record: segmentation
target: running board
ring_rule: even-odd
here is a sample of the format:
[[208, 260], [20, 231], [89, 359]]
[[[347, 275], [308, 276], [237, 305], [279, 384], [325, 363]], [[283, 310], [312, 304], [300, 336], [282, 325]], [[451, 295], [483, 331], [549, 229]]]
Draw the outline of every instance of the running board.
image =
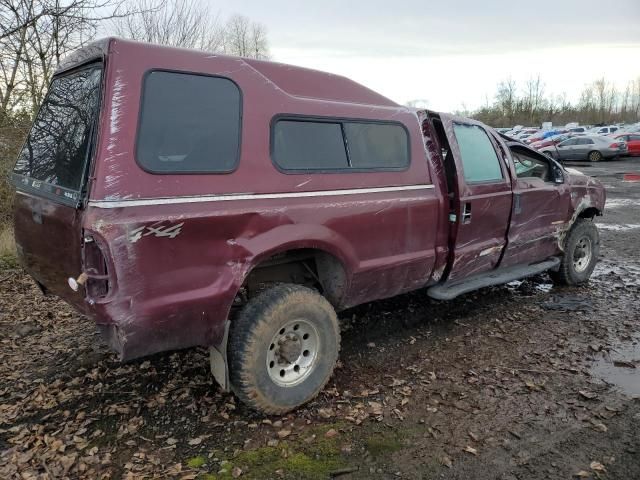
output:
[[472, 276], [466, 279], [435, 285], [431, 287], [427, 290], [427, 294], [432, 298], [439, 300], [451, 300], [462, 294], [485, 287], [503, 284], [516, 280], [539, 274], [559, 266], [561, 260], [557, 257], [553, 257], [543, 262], [527, 265], [519, 265], [503, 268]]

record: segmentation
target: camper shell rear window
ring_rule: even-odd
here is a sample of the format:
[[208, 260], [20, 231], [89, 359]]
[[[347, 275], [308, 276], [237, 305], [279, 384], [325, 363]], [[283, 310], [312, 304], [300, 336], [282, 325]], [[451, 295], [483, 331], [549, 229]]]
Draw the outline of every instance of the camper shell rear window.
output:
[[78, 206], [81, 200], [90, 159], [96, 134], [96, 128], [101, 96], [102, 64], [94, 63], [54, 77], [17, 160], [11, 179], [18, 189], [34, 193], [73, 206]]
[[239, 161], [240, 147], [242, 98], [239, 87], [228, 78], [185, 72], [153, 70], [145, 74], [136, 146], [136, 160], [143, 169], [151, 173], [164, 174], [227, 173], [234, 171]]

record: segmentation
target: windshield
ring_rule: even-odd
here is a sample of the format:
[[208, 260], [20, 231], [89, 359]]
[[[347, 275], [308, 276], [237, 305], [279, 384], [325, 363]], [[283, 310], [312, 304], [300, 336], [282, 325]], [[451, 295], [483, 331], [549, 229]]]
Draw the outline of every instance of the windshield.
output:
[[47, 196], [59, 199], [68, 203], [77, 203], [82, 185], [88, 157], [93, 128], [98, 110], [100, 84], [102, 68], [98, 65], [93, 65], [63, 76], [54, 78], [44, 101], [39, 110], [28, 137], [18, 157], [14, 172], [14, 181], [18, 187], [30, 190], [35, 190]]

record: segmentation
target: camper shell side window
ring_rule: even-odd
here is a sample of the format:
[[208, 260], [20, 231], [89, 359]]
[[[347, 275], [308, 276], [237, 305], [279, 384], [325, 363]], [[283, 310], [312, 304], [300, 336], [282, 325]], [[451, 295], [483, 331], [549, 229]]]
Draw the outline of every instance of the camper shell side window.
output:
[[237, 84], [228, 78], [185, 72], [153, 70], [145, 74], [142, 94], [136, 146], [136, 159], [141, 168], [150, 173], [165, 174], [229, 173], [235, 170], [239, 161], [241, 136], [242, 102], [241, 92]]

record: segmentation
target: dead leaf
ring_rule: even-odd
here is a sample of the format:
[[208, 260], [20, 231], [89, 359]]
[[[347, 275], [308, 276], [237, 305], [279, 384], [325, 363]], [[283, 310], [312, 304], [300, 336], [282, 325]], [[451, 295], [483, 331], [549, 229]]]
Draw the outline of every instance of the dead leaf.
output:
[[320, 417], [325, 419], [329, 419], [335, 416], [335, 414], [333, 410], [329, 408], [321, 408], [317, 410]]
[[590, 468], [595, 471], [604, 472], [606, 471], [606, 469], [604, 465], [598, 462], [594, 461], [590, 463]]
[[593, 421], [592, 422], [592, 428], [597, 431], [599, 431], [605, 433], [608, 431], [608, 427], [602, 423], [601, 422]]
[[587, 471], [582, 470], [573, 475], [575, 476], [573, 477], [585, 478], [589, 478], [591, 477], [591, 473]]
[[526, 382], [525, 380], [525, 385], [531, 390], [535, 391], [539, 391], [541, 388], [541, 386], [536, 384], [533, 382], [529, 380], [527, 380]]
[[446, 456], [441, 457], [440, 461], [442, 465], [447, 467], [448, 468], [452, 468], [453, 462], [451, 458], [445, 455]]
[[191, 438], [188, 442], [188, 445], [193, 446], [199, 445], [202, 443], [203, 439], [202, 437], [197, 437], [192, 439]]
[[597, 398], [597, 394], [595, 393], [583, 390], [580, 390], [579, 393], [583, 398], [591, 400]]
[[477, 450], [474, 448], [470, 446], [468, 446], [464, 448], [464, 451], [469, 453], [475, 456], [479, 455], [478, 454]]
[[280, 439], [283, 439], [287, 437], [291, 434], [291, 430], [284, 429], [279, 431], [278, 430], [277, 434]]
[[331, 438], [337, 435], [338, 434], [337, 430], [333, 429], [329, 429], [325, 434], [325, 437], [330, 438]]
[[369, 401], [369, 406], [371, 409], [371, 413], [376, 416], [384, 415], [383, 414], [383, 408], [381, 403], [371, 401], [370, 403]]

